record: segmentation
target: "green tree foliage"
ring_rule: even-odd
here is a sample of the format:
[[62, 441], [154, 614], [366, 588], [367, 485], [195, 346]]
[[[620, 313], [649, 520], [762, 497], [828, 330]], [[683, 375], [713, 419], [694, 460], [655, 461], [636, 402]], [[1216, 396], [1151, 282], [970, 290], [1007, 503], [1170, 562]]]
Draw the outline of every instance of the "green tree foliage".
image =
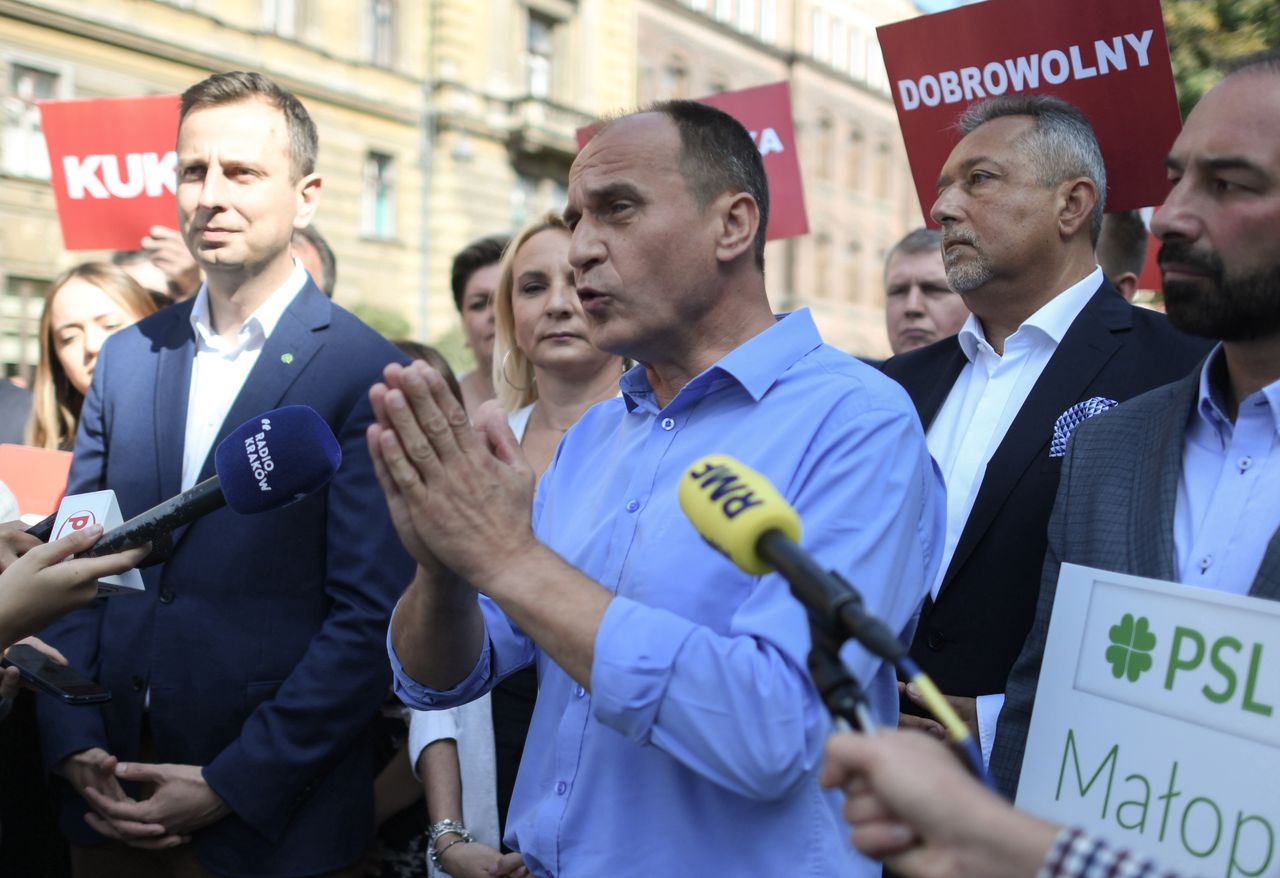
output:
[[1163, 13], [1180, 105], [1184, 118], [1199, 99], [1221, 77], [1216, 66], [1221, 61], [1280, 45], [1280, 0], [1162, 0]]

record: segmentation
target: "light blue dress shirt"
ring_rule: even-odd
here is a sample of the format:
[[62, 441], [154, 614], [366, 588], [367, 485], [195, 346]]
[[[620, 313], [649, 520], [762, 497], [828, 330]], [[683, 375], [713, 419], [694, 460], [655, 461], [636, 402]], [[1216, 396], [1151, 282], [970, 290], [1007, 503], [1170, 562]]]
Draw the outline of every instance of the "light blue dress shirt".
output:
[[[807, 311], [786, 316], [691, 381], [661, 410], [641, 366], [623, 375], [622, 397], [596, 405], [568, 432], [538, 489], [533, 524], [540, 539], [614, 595], [597, 634], [589, 693], [554, 664], [486, 598], [480, 597], [489, 643], [471, 674], [451, 692], [430, 692], [407, 677], [392, 651], [397, 693], [413, 708], [445, 707], [476, 697], [510, 672], [536, 660], [541, 686], [509, 814], [506, 837], [535, 875], [568, 878], [607, 876], [878, 876], [880, 868], [852, 851], [836, 794], [821, 791], [815, 779], [830, 721], [804, 667], [810, 643], [805, 612], [779, 576], [749, 577], [703, 543], [677, 504], [677, 484], [690, 464], [710, 452], [730, 455], [764, 474], [797, 509], [804, 526], [803, 545], [825, 566], [837, 569], [862, 591], [869, 610], [897, 630], [906, 630], [936, 572], [945, 532], [945, 495], [913, 407], [899, 386], [873, 369], [823, 344]], [[853, 644], [841, 655], [867, 689], [876, 718], [894, 725], [898, 709], [893, 670]]]
[[1241, 401], [1234, 423], [1226, 416], [1219, 387], [1226, 384], [1224, 356], [1220, 345], [1210, 354], [1202, 368], [1197, 406], [1189, 422], [1184, 442], [1182, 471], [1175, 508], [1174, 537], [1178, 579], [1184, 584], [1244, 595], [1249, 592], [1273, 534], [1280, 528], [1280, 381], [1275, 381]]

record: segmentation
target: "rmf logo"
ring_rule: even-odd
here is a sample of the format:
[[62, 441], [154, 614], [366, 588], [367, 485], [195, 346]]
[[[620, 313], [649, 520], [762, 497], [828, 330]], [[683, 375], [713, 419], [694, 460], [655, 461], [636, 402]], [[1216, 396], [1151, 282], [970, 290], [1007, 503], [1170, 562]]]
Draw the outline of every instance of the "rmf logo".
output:
[[96, 517], [92, 511], [87, 510], [83, 510], [72, 513], [64, 522], [53, 539], [58, 539], [72, 532], [76, 532], [96, 523]]

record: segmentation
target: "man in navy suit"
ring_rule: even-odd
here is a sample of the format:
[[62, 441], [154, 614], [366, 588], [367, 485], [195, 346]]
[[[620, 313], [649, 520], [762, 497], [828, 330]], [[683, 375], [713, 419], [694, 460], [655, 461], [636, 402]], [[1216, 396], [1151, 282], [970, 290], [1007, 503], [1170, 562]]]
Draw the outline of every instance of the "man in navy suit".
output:
[[[943, 473], [948, 493], [947, 530], [941, 568], [923, 609], [910, 652], [967, 721], [989, 755], [1006, 681], [1034, 618], [1048, 522], [1068, 436], [1081, 419], [1190, 372], [1209, 345], [1173, 330], [1162, 315], [1130, 306], [1117, 292], [1096, 264], [1095, 249], [1102, 222], [1106, 178], [1102, 155], [1089, 121], [1072, 105], [1045, 95], [1015, 95], [974, 104], [959, 121], [964, 136], [941, 169], [932, 216], [940, 225], [948, 283], [973, 312], [957, 336], [891, 359], [883, 369], [908, 389], [926, 429], [928, 444]], [[906, 715], [902, 723], [942, 731], [933, 721]], [[919, 711], [918, 696], [906, 686], [903, 708]]]
[[315, 127], [298, 100], [259, 74], [235, 73], [212, 76], [183, 94], [177, 145], [179, 230], [208, 280], [193, 300], [168, 308], [114, 337], [105, 349], [83, 409], [68, 493], [113, 488], [127, 518], [214, 474], [212, 448], [239, 423], [287, 403], [309, 405], [326, 420], [342, 444], [343, 464], [327, 488], [281, 510], [250, 517], [222, 509], [178, 531], [171, 559], [144, 571], [146, 594], [102, 600], [50, 630], [51, 641], [113, 691], [114, 699], [103, 707], [67, 707], [45, 700], [41, 717], [46, 762], [70, 784], [63, 821], [78, 876], [303, 876], [351, 874], [373, 835], [371, 722], [390, 685], [383, 642], [390, 611], [413, 568], [396, 539], [364, 445], [372, 417], [366, 391], [388, 362], [402, 359], [388, 343], [324, 296], [290, 254], [290, 235], [313, 218], [320, 196]]

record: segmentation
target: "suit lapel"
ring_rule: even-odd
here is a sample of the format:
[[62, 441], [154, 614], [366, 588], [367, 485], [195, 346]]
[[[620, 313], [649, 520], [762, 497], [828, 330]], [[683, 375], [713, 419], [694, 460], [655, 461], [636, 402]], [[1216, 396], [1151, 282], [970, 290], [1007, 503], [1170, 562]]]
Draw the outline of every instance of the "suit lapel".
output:
[[321, 330], [328, 326], [332, 307], [328, 299], [309, 281], [284, 313], [263, 347], [258, 359], [222, 423], [200, 472], [199, 481], [214, 475], [215, 452], [218, 444], [234, 429], [249, 419], [279, 406], [287, 391], [323, 344]]
[[1183, 447], [1188, 418], [1197, 398], [1200, 370], [1196, 369], [1174, 386], [1167, 406], [1154, 416], [1145, 436], [1144, 450], [1139, 458], [1134, 476], [1132, 496], [1135, 502], [1132, 537], [1129, 541], [1133, 574], [1171, 581], [1176, 580], [1174, 534], [1174, 523], [1178, 485], [1182, 467]]
[[193, 302], [169, 306], [171, 322], [159, 339], [160, 348], [158, 357], [153, 417], [157, 466], [158, 499], [172, 497], [180, 492], [191, 375], [195, 347], [193, 332], [189, 320]]
[[1280, 600], [1280, 529], [1272, 535], [1268, 547], [1249, 593], [1252, 596]]
[[950, 392], [962, 370], [968, 361], [961, 348], [957, 337], [952, 337], [948, 342], [949, 348], [936, 367], [927, 370], [933, 374], [926, 376], [931, 379], [919, 385], [910, 385], [906, 388], [917, 410], [924, 429], [928, 430]]
[[1132, 326], [1130, 307], [1105, 280], [1071, 325], [1022, 406], [986, 467], [981, 485], [942, 584], [944, 590], [986, 532], [1017, 484], [1034, 462], [1047, 459], [1056, 419], [1073, 404], [1079, 401], [1090, 384], [1122, 344], [1115, 334]]

